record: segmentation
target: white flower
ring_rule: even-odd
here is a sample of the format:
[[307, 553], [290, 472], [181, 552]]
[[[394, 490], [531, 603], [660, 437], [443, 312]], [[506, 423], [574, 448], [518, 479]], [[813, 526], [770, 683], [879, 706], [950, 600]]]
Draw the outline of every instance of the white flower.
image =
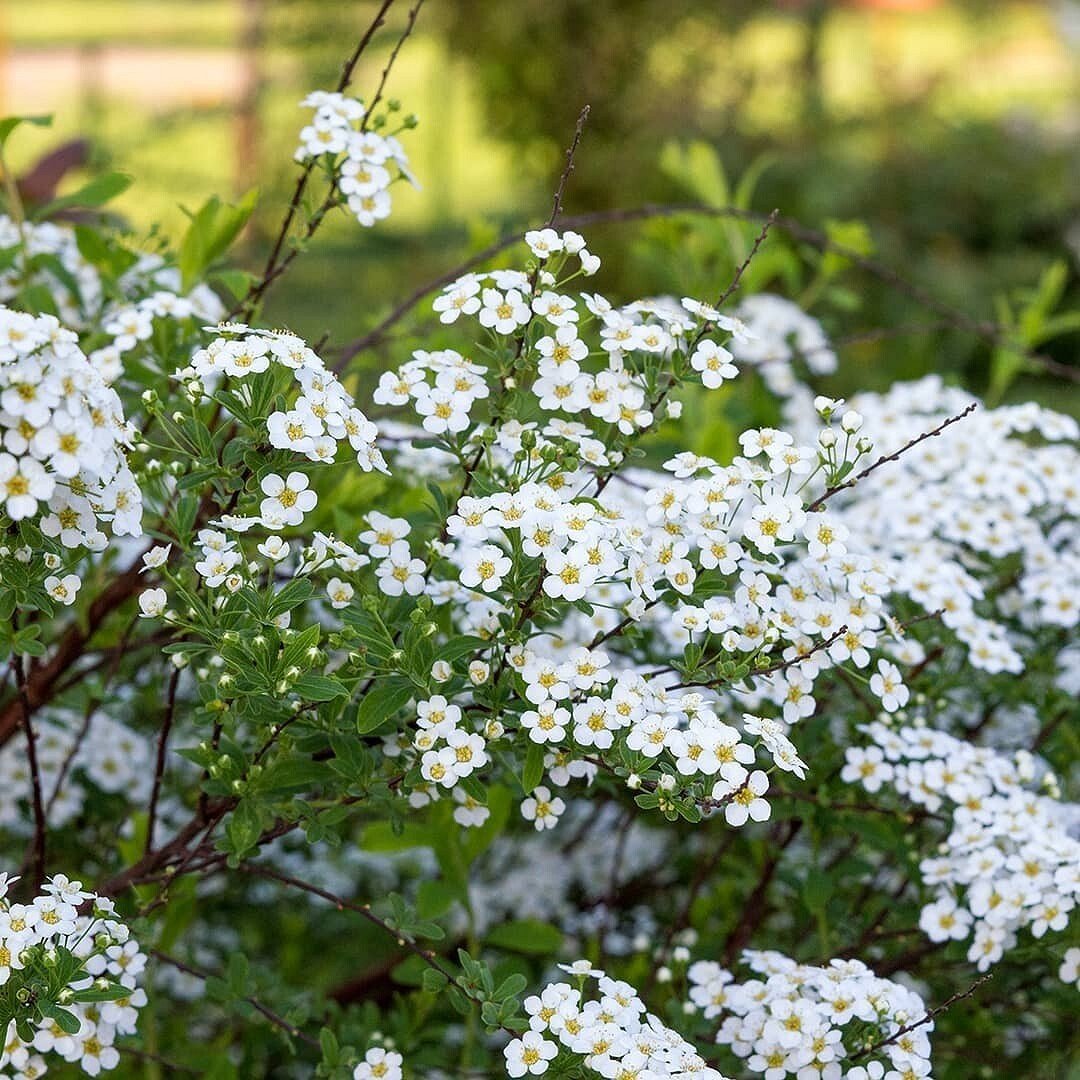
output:
[[304, 514], [312, 510], [317, 502], [317, 494], [309, 488], [309, 479], [304, 473], [290, 472], [285, 480], [277, 474], [270, 473], [262, 479], [260, 486], [267, 498], [263, 499], [260, 506], [260, 514], [271, 529], [280, 525], [298, 526], [302, 523]]
[[142, 573], [150, 569], [157, 569], [167, 564], [172, 548], [172, 544], [167, 545], [156, 545], [143, 555], [143, 568], [138, 572]]
[[558, 1055], [558, 1045], [545, 1039], [539, 1032], [530, 1031], [510, 1042], [504, 1049], [506, 1072], [509, 1077], [517, 1078], [529, 1075], [541, 1075], [547, 1071], [550, 1061]]
[[534, 791], [533, 795], [525, 799], [521, 805], [521, 813], [524, 819], [533, 822], [536, 830], [541, 831], [552, 828], [557, 824], [558, 819], [565, 810], [565, 804], [561, 798], [557, 797], [552, 798], [550, 790], [544, 786], [538, 786]]
[[540, 230], [533, 230], [525, 232], [525, 241], [534, 255], [540, 259], [546, 259], [564, 248], [564, 240], [554, 229], [545, 228]]
[[691, 357], [691, 367], [701, 373], [702, 383], [706, 388], [713, 389], [719, 387], [725, 380], [737, 377], [738, 371], [733, 362], [732, 354], [725, 348], [707, 339], [700, 342]]
[[870, 679], [869, 685], [871, 690], [881, 701], [883, 709], [888, 712], [895, 712], [906, 704], [909, 698], [909, 690], [903, 683], [899, 670], [893, 664], [881, 658], [877, 665], [877, 671]]
[[155, 618], [161, 616], [167, 608], [167, 593], [162, 587], [142, 591], [139, 597], [140, 615], [145, 618]]
[[14, 522], [35, 515], [39, 503], [49, 499], [55, 488], [55, 481], [47, 474], [44, 465], [30, 457], [18, 460], [8, 453], [1, 453], [0, 458], [0, 497], [3, 501], [8, 515]]
[[69, 574], [61, 578], [54, 575], [45, 578], [44, 585], [47, 592], [57, 601], [66, 606], [72, 605], [75, 601], [79, 590], [82, 584], [81, 579], [75, 574]]
[[386, 1050], [382, 1048], [374, 1047], [367, 1051], [363, 1062], [355, 1067], [353, 1074], [353, 1080], [402, 1080], [402, 1072], [403, 1058], [400, 1054]]
[[258, 552], [275, 563], [284, 560], [290, 553], [290, 544], [278, 535], [272, 535], [255, 547]]
[[739, 766], [733, 766], [732, 778], [719, 781], [713, 786], [712, 797], [718, 800], [725, 800], [724, 812], [726, 821], [735, 828], [745, 824], [748, 818], [758, 822], [766, 820], [771, 816], [771, 808], [767, 801], [761, 797], [768, 789], [768, 777], [763, 771], [757, 770], [747, 775], [746, 770]]
[[512, 334], [521, 326], [528, 322], [531, 316], [530, 309], [519, 290], [515, 288], [508, 289], [505, 294], [496, 289], [486, 288], [482, 294], [483, 305], [480, 309], [478, 317], [481, 325], [493, 329], [496, 333], [504, 335]]
[[421, 559], [413, 558], [406, 541], [396, 541], [391, 545], [386, 558], [376, 567], [376, 575], [380, 590], [389, 596], [416, 595], [423, 591], [425, 566]]
[[439, 315], [441, 323], [452, 324], [463, 314], [472, 315], [479, 311], [481, 305], [479, 280], [471, 276], [466, 276], [453, 283], [433, 302], [433, 308]]
[[329, 580], [326, 590], [331, 602], [331, 608], [340, 609], [347, 607], [355, 593], [353, 586], [339, 578], [335, 577]]

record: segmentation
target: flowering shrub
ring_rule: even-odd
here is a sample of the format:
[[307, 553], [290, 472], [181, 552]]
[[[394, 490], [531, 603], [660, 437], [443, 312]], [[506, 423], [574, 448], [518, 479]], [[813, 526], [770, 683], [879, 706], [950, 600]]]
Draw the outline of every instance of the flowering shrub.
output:
[[[0, 1076], [32, 1077], [63, 1058], [89, 1072], [165, 1067], [217, 1076], [462, 1076], [866, 1078], [970, 1077], [972, 1039], [1028, 1076], [1047, 1046], [1065, 1047], [1076, 979], [1077, 815], [1065, 797], [1079, 653], [1067, 641], [1080, 616], [1077, 423], [1034, 404], [991, 409], [933, 377], [840, 402], [814, 386], [840, 363], [822, 322], [783, 297], [751, 288], [757, 251], [774, 239], [772, 214], [716, 296], [613, 301], [591, 286], [602, 260], [559, 218], [581, 125], [549, 219], [494, 262], [447, 275], [435, 287], [421, 348], [395, 343], [371, 393], [346, 370], [349, 353], [258, 325], [261, 301], [331, 211], [371, 226], [390, 212], [390, 183], [409, 176], [396, 105], [345, 95], [364, 42], [334, 92], [310, 95], [295, 194], [260, 277], [220, 267], [254, 203], [206, 203], [175, 250], [147, 259], [109, 227], [30, 222], [9, 194], [0, 322], [1, 641], [9, 659], [0, 717], [0, 843], [30, 903], [0, 898]], [[725, 461], [704, 453], [680, 411], [736, 398], [745, 384], [768, 406]]]

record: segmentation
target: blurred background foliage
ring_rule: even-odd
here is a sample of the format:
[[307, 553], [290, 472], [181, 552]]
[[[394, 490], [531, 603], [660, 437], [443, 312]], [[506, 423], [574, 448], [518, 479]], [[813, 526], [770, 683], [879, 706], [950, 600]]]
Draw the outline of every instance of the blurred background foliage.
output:
[[[422, 123], [405, 138], [422, 191], [398, 190], [393, 218], [368, 231], [343, 218], [331, 221], [268, 302], [267, 319], [336, 344], [364, 334], [403, 296], [503, 233], [546, 218], [561, 159], [582, 104], [592, 111], [565, 204], [569, 214], [671, 201], [779, 212], [889, 266], [978, 324], [1014, 322], [1016, 338], [1058, 364], [1074, 366], [1080, 335], [1070, 318], [1050, 320], [1080, 300], [1080, 6], [1070, 0], [713, 0], [429, 0], [393, 74], [390, 90]], [[332, 85], [345, 52], [370, 21], [376, 4], [361, 0], [9, 0], [0, 10], [0, 113], [55, 112], [56, 123], [19, 139], [12, 166], [23, 175], [66, 139], [87, 139], [86, 167], [63, 175], [61, 192], [103, 167], [130, 171], [138, 181], [115, 205], [143, 236], [156, 225], [173, 237], [208, 194], [237, 195], [257, 185], [263, 197], [245, 242], [252, 269], [271, 242], [292, 185], [295, 135], [307, 115], [295, 106], [309, 88]], [[1077, 385], [1061, 375], [1027, 372], [1012, 348], [934, 314], [892, 284], [776, 230], [753, 269], [751, 286], [775, 288], [807, 304], [843, 340], [841, 373], [825, 388], [839, 393], [939, 370], [986, 394], [1075, 406]], [[588, 229], [591, 245], [606, 261], [596, 286], [621, 299], [664, 290], [711, 296], [720, 293], [760, 226], [723, 219], [689, 216], [635, 224], [608, 224]], [[401, 0], [353, 84], [358, 95], [370, 94], [408, 10]], [[407, 355], [412, 320], [357, 360], [370, 371]], [[885, 337], [862, 333], [879, 327], [905, 330]]]

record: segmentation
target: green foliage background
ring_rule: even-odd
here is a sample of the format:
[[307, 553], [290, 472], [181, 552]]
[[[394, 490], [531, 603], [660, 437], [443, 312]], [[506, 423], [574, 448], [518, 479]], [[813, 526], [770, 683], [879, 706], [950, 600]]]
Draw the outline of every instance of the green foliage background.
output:
[[[820, 0], [700, 3], [695, 0], [530, 0], [493, 6], [473, 0], [428, 0], [390, 88], [422, 121], [408, 142], [424, 191], [399, 193], [390, 224], [360, 233], [345, 220], [332, 222], [270, 304], [268, 315], [315, 340], [344, 341], [362, 334], [399, 298], [507, 229], [543, 219], [577, 113], [586, 102], [593, 109], [566, 206], [570, 213], [661, 201], [721, 201], [732, 196], [759, 211], [774, 209], [816, 228], [835, 228], [976, 320], [1002, 320], [1001, 298], [1033, 287], [1052, 259], [1062, 261], [1051, 287], [1065, 307], [1079, 295], [1076, 259], [1066, 239], [1080, 217], [1077, 46], [1063, 31], [1058, 3], [944, 2], [923, 11], [886, 11]], [[136, 227], [175, 226], [211, 192], [239, 194], [256, 183], [264, 195], [246, 239], [253, 266], [270, 242], [291, 183], [291, 146], [304, 114], [295, 105], [306, 89], [334, 82], [343, 46], [367, 24], [375, 5], [314, 0], [16, 0], [8, 5], [9, 62], [22, 57], [32, 75], [34, 58], [72, 49], [83, 75], [58, 106], [58, 128], [20, 144], [24, 167], [63, 136], [89, 136], [93, 167], [119, 167], [140, 177], [118, 205]], [[598, 227], [591, 243], [607, 260], [598, 287], [615, 291], [670, 287], [673, 267], [690, 291], [720, 281], [730, 259], [731, 227], [702, 230], [695, 220], [693, 241], [680, 226], [635, 227]], [[846, 347], [838, 392], [941, 370], [992, 396], [1006, 388], [994, 375], [993, 348], [969, 333], [932, 329]], [[162, 50], [161, 80], [169, 81], [169, 58], [195, 48], [223, 62], [254, 63], [256, 134], [251, 152], [237, 150], [236, 102], [192, 84], [178, 102], [118, 89], [104, 75], [120, 50]], [[859, 274], [817, 300], [815, 310], [828, 324], [830, 306], [867, 327], [926, 325], [927, 314], [895, 290]], [[1076, 392], [1060, 379], [1022, 377], [1010, 394], [1056, 403]], [[1070, 365], [1080, 336], [1066, 326], [1042, 351]], [[359, 94], [376, 80], [381, 57], [372, 53], [357, 84]], [[407, 12], [392, 11], [382, 42], [384, 56]], [[383, 347], [383, 358], [397, 358], [408, 343], [395, 339]], [[670, 144], [703, 143], [692, 156], [679, 158]], [[53, 95], [45, 79], [33, 92]]]

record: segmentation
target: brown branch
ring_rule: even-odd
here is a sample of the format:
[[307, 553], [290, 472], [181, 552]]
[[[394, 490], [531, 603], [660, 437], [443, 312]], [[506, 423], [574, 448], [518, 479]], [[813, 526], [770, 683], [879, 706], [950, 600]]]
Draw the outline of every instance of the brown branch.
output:
[[[294, 247], [282, 257], [282, 250], [302, 202], [304, 193], [317, 164], [317, 158], [312, 157], [304, 164], [259, 281], [253, 283], [241, 301], [228, 313], [229, 320], [238, 316], [249, 318], [269, 287], [288, 267], [299, 252], [299, 247]], [[357, 64], [377, 31], [384, 24], [387, 13], [396, 0], [384, 0], [344, 66], [334, 92], [341, 93], [349, 86]], [[411, 12], [404, 31], [391, 54], [391, 58], [383, 72], [376, 94], [364, 119], [365, 127], [371, 110], [380, 98], [391, 68], [402, 43], [410, 34], [423, 0], [419, 0]], [[337, 186], [335, 181], [305, 229], [304, 240], [310, 239], [336, 198]]]
[[158, 739], [155, 769], [148, 809], [144, 855], [152, 851], [154, 834], [159, 796], [165, 769], [167, 745], [175, 712], [177, 692], [181, 671], [180, 667], [175, 666], [168, 685], [166, 705]]
[[574, 160], [591, 107], [587, 103], [582, 109], [577, 120], [574, 135], [565, 155], [566, 162], [558, 183], [553, 200], [552, 209], [545, 227], [552, 227], [562, 214], [563, 208], [562, 201], [570, 175], [574, 170], [575, 165]]
[[967, 998], [976, 992], [979, 988], [993, 977], [993, 971], [978, 978], [968, 989], [953, 995], [940, 1005], [926, 1013], [922, 1018], [900, 1028], [892, 1035], [852, 1055], [850, 1060], [858, 1060], [867, 1057], [896, 1042], [906, 1034], [933, 1021], [937, 1017], [958, 1002]]
[[806, 512], [813, 512], [821, 508], [825, 502], [841, 491], [851, 488], [885, 463], [897, 461], [903, 454], [924, 441], [940, 435], [945, 429], [963, 419], [973, 412], [978, 406], [978, 402], [972, 402], [961, 412], [949, 417], [936, 427], [913, 438], [893, 453], [881, 456], [851, 479], [829, 487], [812, 503], [806, 507]]
[[769, 215], [754, 242], [748, 255], [738, 267], [731, 282], [713, 306], [719, 309], [738, 290], [743, 275], [755, 257], [766, 238], [770, 229], [777, 221], [780, 212], [775, 208]]
[[[141, 557], [124, 571], [112, 579], [107, 587], [95, 598], [86, 614], [85, 628], [73, 623], [62, 636], [46, 662], [38, 666], [32, 666], [26, 677], [25, 693], [27, 705], [32, 712], [51, 699], [58, 680], [83, 653], [86, 644], [109, 615], [137, 591], [141, 583], [139, 572], [142, 566]], [[18, 697], [4, 705], [0, 712], [0, 747], [8, 740], [19, 725], [22, 707]]]
[[[428, 967], [438, 972], [451, 984], [472, 1001], [480, 1003], [475, 993], [440, 962], [438, 955], [432, 950], [424, 949], [374, 913], [370, 905], [353, 902], [312, 884], [290, 876], [262, 864], [241, 863], [238, 870], [263, 877], [322, 898], [333, 904], [339, 911], [346, 910], [356, 913], [394, 938], [399, 946], [418, 958]], [[517, 1037], [517, 1032], [498, 1025], [512, 1037]]]
[[777, 870], [784, 852], [798, 836], [803, 824], [801, 819], [791, 819], [783, 839], [779, 827], [773, 830], [774, 848], [762, 866], [758, 881], [743, 907], [742, 915], [727, 937], [724, 946], [725, 965], [730, 966], [742, 950], [750, 941], [754, 933], [765, 920], [769, 910], [766, 904], [766, 895]]
[[[13, 663], [16, 681], [20, 723], [24, 730], [31, 783], [31, 798], [33, 811], [34, 827], [29, 857], [30, 866], [30, 880], [34, 894], [38, 892], [45, 876], [47, 836], [47, 822], [43, 798], [41, 774], [37, 755], [36, 738], [32, 721], [32, 709], [28, 695], [25, 669], [22, 654], [15, 650], [13, 657]], [[17, 630], [17, 623], [13, 619], [13, 628]]]
[[804, 653], [799, 654], [788, 660], [782, 659], [764, 668], [750, 671], [736, 680], [724, 676], [709, 680], [678, 683], [673, 688], [686, 688], [698, 686], [715, 688], [736, 681], [741, 681], [746, 678], [758, 678], [779, 672], [798, 665], [818, 652], [827, 649], [849, 631], [846, 624], [840, 626], [832, 635], [819, 641]]
[[[286, 1032], [286, 1033], [312, 1047], [319, 1048], [320, 1044], [318, 1039], [310, 1035], [271, 1009], [254, 996], [247, 996], [242, 999], [273, 1024]], [[157, 959], [187, 974], [204, 981], [214, 978], [213, 974], [152, 947], [148, 952]]]
[[[425, 0], [417, 0], [407, 15], [405, 28], [399, 36], [382, 71], [376, 90], [367, 108], [361, 124], [361, 131], [368, 131], [368, 123], [382, 97], [390, 75], [403, 45], [413, 31], [417, 17]], [[368, 42], [362, 40], [343, 70], [342, 83], [338, 88], [338, 92], [343, 91], [351, 79], [352, 72]], [[379, 17], [385, 13], [389, 5], [385, 3]], [[369, 40], [374, 30], [373, 26], [366, 36]]]

